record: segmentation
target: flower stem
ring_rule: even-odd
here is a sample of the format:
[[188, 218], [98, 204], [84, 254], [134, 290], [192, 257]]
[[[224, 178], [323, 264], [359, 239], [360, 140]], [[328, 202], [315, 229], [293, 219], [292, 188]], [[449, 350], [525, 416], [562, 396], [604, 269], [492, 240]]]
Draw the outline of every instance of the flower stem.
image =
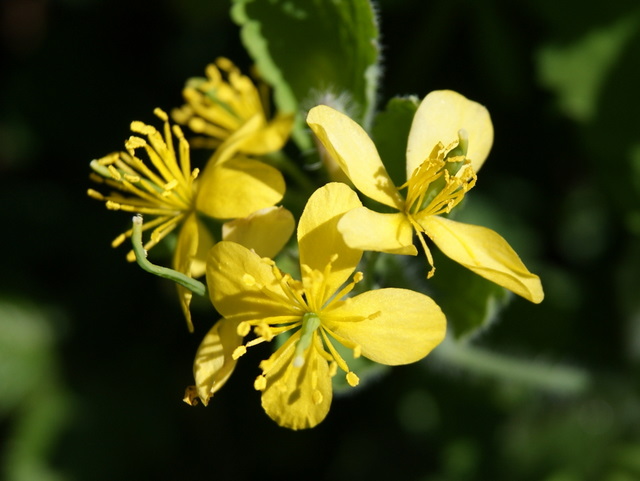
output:
[[591, 385], [591, 379], [587, 372], [578, 368], [547, 364], [537, 361], [529, 361], [498, 353], [488, 351], [481, 348], [472, 346], [467, 343], [453, 341], [447, 338], [433, 353], [435, 357], [449, 364], [457, 366], [482, 375], [496, 377], [529, 385], [544, 390], [570, 394], [576, 394], [584, 392]]

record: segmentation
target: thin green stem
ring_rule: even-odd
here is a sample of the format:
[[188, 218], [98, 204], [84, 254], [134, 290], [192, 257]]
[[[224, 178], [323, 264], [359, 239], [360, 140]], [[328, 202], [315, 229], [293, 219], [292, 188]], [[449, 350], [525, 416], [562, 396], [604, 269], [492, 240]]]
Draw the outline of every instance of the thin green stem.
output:
[[142, 243], [142, 226], [143, 220], [140, 214], [133, 217], [132, 240], [132, 244], [138, 265], [144, 270], [157, 276], [171, 280], [193, 292], [193, 293], [204, 297], [206, 293], [206, 286], [202, 283], [180, 272], [164, 267], [152, 264], [147, 258], [147, 254]]
[[588, 373], [578, 368], [567, 366], [548, 364], [538, 361], [525, 360], [502, 354], [485, 350], [468, 344], [446, 339], [431, 355], [449, 364], [466, 369], [468, 371], [529, 385], [543, 390], [573, 394], [583, 393], [591, 385], [591, 379]]

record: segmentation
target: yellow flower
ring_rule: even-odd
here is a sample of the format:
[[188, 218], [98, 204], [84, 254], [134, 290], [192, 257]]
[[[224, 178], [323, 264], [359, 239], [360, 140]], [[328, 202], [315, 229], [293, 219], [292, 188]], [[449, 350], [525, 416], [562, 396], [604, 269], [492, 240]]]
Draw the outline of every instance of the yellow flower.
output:
[[[158, 108], [154, 113], [165, 123], [162, 134], [152, 126], [136, 121], [131, 123], [131, 131], [142, 136], [131, 136], [125, 143], [126, 151], [114, 153], [91, 163], [94, 173], [91, 178], [113, 189], [112, 193], [104, 195], [93, 189], [88, 190], [89, 196], [105, 202], [108, 209], [144, 214], [154, 218], [143, 225], [143, 230], [153, 230], [144, 247], [149, 250], [180, 225], [173, 260], [174, 269], [191, 277], [204, 276], [206, 253], [216, 241], [201, 220], [202, 215], [221, 220], [238, 219], [223, 225], [223, 232], [232, 230], [234, 239], [264, 255], [275, 255], [293, 233], [294, 221], [292, 215], [286, 210], [272, 206], [281, 200], [285, 189], [284, 181], [280, 172], [264, 163], [235, 154], [248, 129], [254, 129], [255, 120], [236, 132], [218, 149], [201, 174], [198, 169], [191, 169], [189, 147], [180, 128], [169, 124], [167, 115]], [[179, 285], [178, 292], [189, 329], [193, 329], [189, 309], [192, 293]], [[121, 245], [133, 233], [130, 229], [111, 242], [114, 247]], [[145, 162], [138, 155], [138, 150], [144, 150], [149, 161]], [[272, 229], [270, 238], [264, 240], [263, 233], [266, 228]], [[136, 259], [131, 250], [126, 257], [130, 262]]]
[[[331, 378], [339, 368], [343, 370], [350, 385], [355, 387], [359, 380], [334, 345], [338, 343], [353, 351], [354, 357], [362, 355], [376, 362], [389, 365], [407, 364], [420, 360], [443, 340], [445, 333], [445, 318], [439, 307], [427, 296], [410, 290], [390, 288], [366, 292], [352, 297], [347, 296], [363, 275], [357, 272], [348, 284], [363, 252], [347, 246], [336, 228], [339, 219], [347, 212], [362, 205], [354, 191], [342, 183], [330, 183], [319, 189], [311, 196], [300, 219], [297, 231], [302, 281], [298, 281], [280, 271], [273, 262], [235, 243], [222, 241], [211, 249], [207, 263], [207, 282], [213, 304], [223, 318], [212, 330], [199, 350], [194, 369], [198, 395], [206, 405], [213, 393], [224, 383], [238, 358], [250, 347], [286, 332], [290, 335], [271, 357], [260, 364], [262, 372], [253, 385], [262, 392], [262, 405], [269, 416], [282, 426], [294, 429], [310, 428], [321, 422], [328, 412], [332, 398]], [[242, 340], [252, 329], [256, 337], [242, 346]], [[194, 392], [187, 393], [187, 401], [193, 401]]]
[[175, 121], [188, 126], [193, 131], [204, 136], [192, 140], [193, 146], [215, 148], [252, 118], [260, 119], [254, 124], [254, 128], [238, 151], [249, 154], [260, 155], [280, 150], [285, 143], [291, 131], [293, 123], [293, 114], [279, 114], [269, 121], [267, 93], [259, 91], [250, 79], [242, 74], [232, 62], [225, 58], [218, 58], [215, 64], [208, 65], [205, 71], [206, 78], [194, 78], [189, 81], [183, 91], [186, 104], [171, 113]]
[[[435, 91], [425, 97], [415, 114], [408, 139], [406, 164], [407, 182], [399, 188], [394, 185], [387, 172], [373, 143], [364, 130], [348, 117], [322, 104], [310, 110], [307, 122], [324, 147], [334, 158], [356, 187], [368, 197], [397, 211], [393, 213], [378, 213], [361, 206], [344, 216], [338, 227], [349, 247], [391, 253], [416, 255], [417, 251], [413, 243], [413, 233], [416, 232], [432, 268], [429, 276], [434, 273], [432, 256], [424, 238], [425, 233], [444, 254], [476, 273], [535, 303], [541, 302], [544, 296], [539, 278], [528, 271], [518, 256], [505, 240], [492, 230], [451, 220], [440, 215], [448, 213], [461, 201], [467, 191], [474, 186], [477, 172], [486, 158], [493, 142], [493, 128], [489, 114], [484, 107], [452, 91]], [[406, 196], [399, 192], [406, 188]]]

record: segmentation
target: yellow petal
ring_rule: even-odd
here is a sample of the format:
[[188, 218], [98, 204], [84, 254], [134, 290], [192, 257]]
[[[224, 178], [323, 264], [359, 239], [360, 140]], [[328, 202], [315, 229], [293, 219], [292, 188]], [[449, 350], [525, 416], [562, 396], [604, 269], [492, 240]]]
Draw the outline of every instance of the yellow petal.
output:
[[413, 228], [404, 213], [383, 214], [372, 211], [364, 207], [360, 207], [345, 214], [338, 223], [338, 229], [344, 238], [346, 244], [353, 248], [404, 255], [417, 255], [417, 250], [413, 244]]
[[414, 117], [409, 136], [407, 147], [407, 179], [413, 172], [429, 155], [438, 142], [442, 143], [445, 147], [458, 139], [458, 133], [459, 129], [465, 129], [469, 138], [467, 157], [471, 162], [475, 172], [479, 170], [489, 153], [493, 142], [493, 126], [487, 109], [483, 106], [466, 98], [457, 92], [446, 90], [430, 92], [422, 101]]
[[461, 223], [438, 216], [429, 216], [419, 221], [427, 234], [444, 254], [481, 276], [535, 303], [541, 302], [545, 298], [539, 277], [529, 272], [516, 253], [504, 239], [494, 231], [484, 227]]
[[[206, 228], [198, 221], [195, 213], [189, 215], [182, 225], [178, 236], [174, 253], [173, 266], [174, 270], [195, 278], [202, 276], [205, 272], [205, 266], [206, 256], [208, 251], [214, 243], [214, 239]], [[189, 331], [193, 333], [193, 326], [190, 311], [190, 303], [193, 295], [191, 291], [181, 286], [177, 285], [177, 291], [181, 307], [186, 319]]]
[[342, 215], [350, 210], [362, 205], [354, 191], [343, 183], [329, 183], [315, 191], [310, 197], [300, 218], [297, 234], [299, 245], [300, 264], [322, 272], [329, 263], [337, 256], [333, 262], [331, 271], [327, 280], [327, 285], [334, 288], [328, 290], [329, 295], [336, 291], [348, 278], [356, 268], [362, 255], [362, 251], [348, 247], [336, 227]]
[[358, 189], [367, 196], [381, 203], [402, 210], [404, 202], [390, 178], [381, 160], [374, 144], [365, 131], [355, 122], [345, 115], [325, 105], [320, 105], [311, 109], [307, 118], [307, 123], [327, 151], [340, 166]]
[[[337, 304], [335, 308], [330, 308], [322, 313], [323, 325], [340, 336], [352, 341], [360, 346], [362, 355], [378, 363], [390, 365], [398, 365], [412, 363], [423, 358], [444, 339], [446, 328], [446, 319], [438, 305], [428, 296], [406, 289], [387, 288], [366, 292]], [[360, 320], [363, 316], [371, 316], [364, 320]]]
[[258, 130], [264, 126], [264, 116], [260, 113], [256, 113], [245, 122], [218, 147], [205, 168], [204, 175], [212, 166], [221, 164], [234, 158], [236, 154], [243, 151], [244, 146], [251, 140]]
[[[332, 391], [331, 376], [327, 360], [321, 356], [315, 346], [315, 342], [307, 349], [304, 364], [300, 367], [294, 366], [292, 361], [295, 353], [295, 342], [287, 342], [265, 362], [269, 367], [266, 376], [266, 385], [262, 394], [262, 405], [268, 415], [281, 426], [294, 430], [311, 428], [317, 425], [325, 418], [329, 411], [332, 399]], [[297, 336], [292, 336], [289, 341], [295, 341]]]
[[276, 256], [288, 241], [294, 231], [295, 221], [291, 212], [282, 207], [268, 207], [255, 212], [247, 217], [225, 223], [222, 228], [222, 236], [224, 240], [235, 242], [255, 251], [259, 256], [272, 258]]
[[262, 155], [279, 150], [285, 145], [293, 126], [294, 116], [291, 114], [280, 114], [260, 129], [242, 144], [240, 150], [245, 153], [255, 155]]
[[271, 207], [282, 199], [285, 189], [285, 184], [282, 174], [276, 169], [262, 162], [244, 157], [235, 158], [206, 169], [203, 175], [199, 179], [196, 206], [197, 210], [211, 217], [219, 219], [231, 219], [245, 217], [258, 210], [267, 207]]
[[237, 334], [237, 323], [226, 319], [220, 319], [209, 331], [205, 336], [198, 349], [195, 358], [193, 369], [197, 392], [202, 403], [206, 406], [213, 394], [221, 388], [233, 372], [236, 362], [232, 356], [233, 351], [242, 344], [242, 337]]
[[221, 241], [212, 247], [208, 254], [206, 278], [211, 301], [220, 314], [225, 317], [233, 317], [242, 320], [252, 320], [258, 318], [291, 314], [291, 304], [287, 300], [274, 274], [272, 265], [253, 252], [242, 246], [233, 242]]

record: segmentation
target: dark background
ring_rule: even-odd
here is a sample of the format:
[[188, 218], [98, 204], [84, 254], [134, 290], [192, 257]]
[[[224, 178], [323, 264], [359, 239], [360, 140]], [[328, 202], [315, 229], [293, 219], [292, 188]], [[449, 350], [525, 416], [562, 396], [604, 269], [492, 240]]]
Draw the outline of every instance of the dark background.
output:
[[184, 79], [201, 74], [206, 64], [222, 54], [245, 68], [251, 65], [224, 1], [3, 0], [1, 7], [0, 118], [0, 435], [4, 439], [0, 474], [8, 480], [221, 479], [339, 479], [617, 481], [640, 479], [640, 413], [638, 407], [638, 362], [640, 358], [640, 139], [639, 102], [640, 16], [636, 1], [608, 1], [606, 9], [585, 2], [432, 0], [379, 1], [378, 8], [382, 33], [384, 76], [380, 91], [381, 106], [394, 94], [423, 94], [448, 87], [489, 106], [497, 137], [473, 195], [488, 213], [499, 212], [500, 230], [543, 281], [547, 297], [539, 307], [517, 299], [501, 313], [500, 320], [476, 340], [477, 345], [535, 366], [551, 366], [549, 376], [566, 373], [590, 380], [587, 387], [550, 386], [514, 373], [452, 365], [435, 356], [417, 365], [395, 369], [354, 393], [335, 399], [329, 417], [314, 430], [294, 433], [278, 427], [263, 412], [252, 383], [265, 351], [251, 352], [207, 409], [182, 403], [183, 388], [192, 383], [191, 364], [199, 340], [213, 320], [205, 308], [195, 312], [196, 334], [188, 334], [171, 286], [124, 262], [125, 249], [112, 250], [108, 242], [128, 226], [128, 215], [109, 212], [87, 196], [89, 161], [122, 147], [131, 120], [153, 121], [152, 109], [179, 106]]

